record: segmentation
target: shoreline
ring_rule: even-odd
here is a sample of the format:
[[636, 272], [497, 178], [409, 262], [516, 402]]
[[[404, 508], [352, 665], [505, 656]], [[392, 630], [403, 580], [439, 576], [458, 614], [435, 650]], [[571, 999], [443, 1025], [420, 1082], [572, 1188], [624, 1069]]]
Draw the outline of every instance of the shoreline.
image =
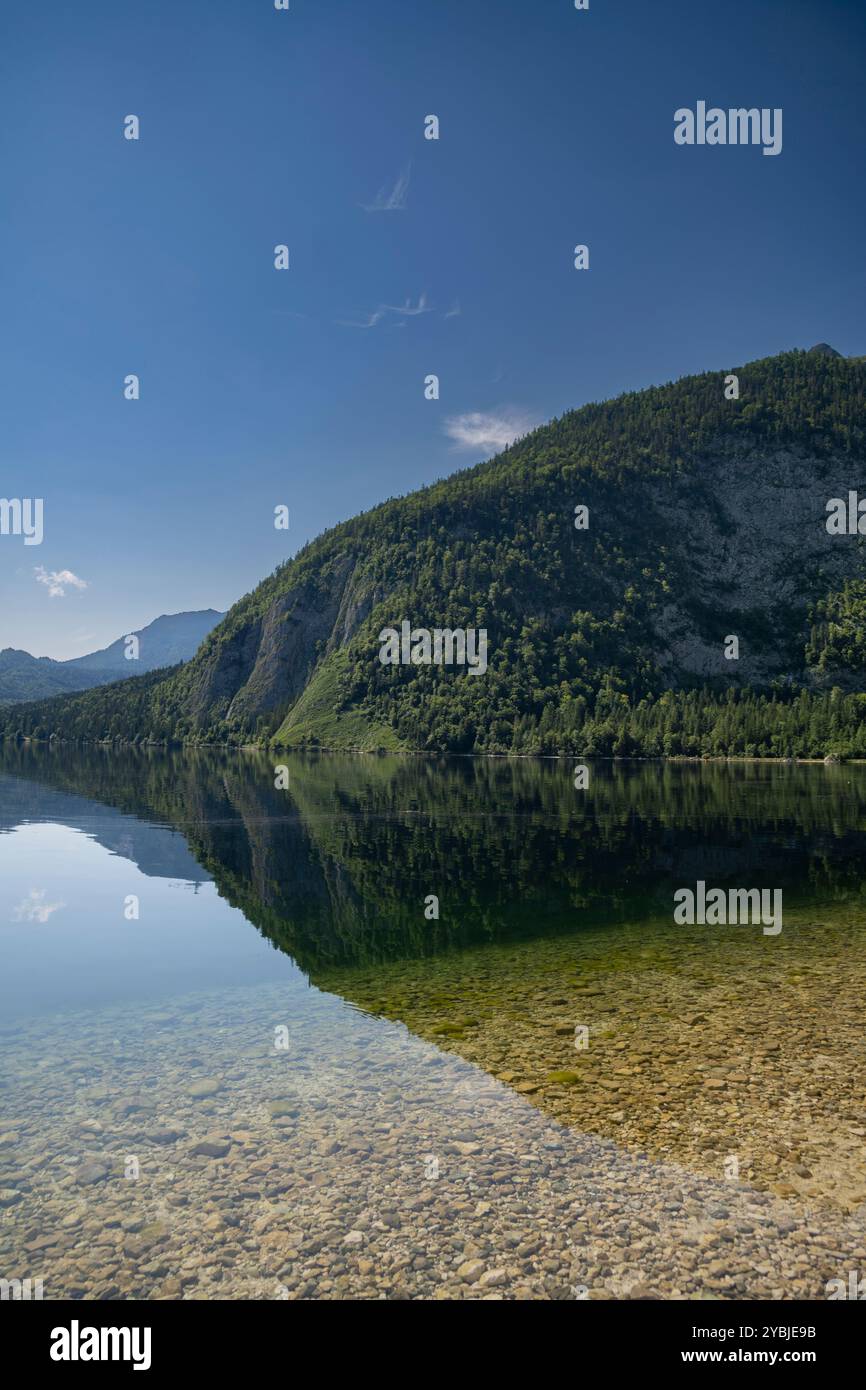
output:
[[226, 751], [268, 753], [279, 755], [320, 753], [374, 757], [497, 759], [508, 761], [566, 761], [577, 758], [590, 763], [615, 763], [762, 764], [777, 766], [845, 766], [866, 764], [866, 758], [845, 758], [831, 754], [823, 758], [775, 757], [736, 754], [670, 755], [631, 755], [589, 754], [576, 751], [553, 754], [434, 751], [406, 749], [374, 749], [346, 746], [313, 745], [283, 746], [266, 743], [246, 743], [135, 741], [66, 739], [54, 735], [46, 739], [38, 739], [28, 736], [9, 738], [0, 735], [0, 745], [41, 747], [106, 748], [122, 751], [133, 749], [160, 749], [164, 751], [193, 751], [199, 749], [218, 749]]

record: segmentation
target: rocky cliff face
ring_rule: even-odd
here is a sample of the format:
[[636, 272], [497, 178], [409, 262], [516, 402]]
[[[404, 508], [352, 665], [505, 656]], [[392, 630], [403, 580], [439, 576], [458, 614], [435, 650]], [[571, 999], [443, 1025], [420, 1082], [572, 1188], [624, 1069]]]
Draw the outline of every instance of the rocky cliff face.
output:
[[681, 548], [682, 583], [675, 600], [663, 608], [654, 624], [660, 664], [673, 686], [693, 678], [730, 678], [733, 664], [724, 656], [724, 639], [730, 634], [739, 636], [739, 657], [734, 670], [739, 681], [760, 686], [779, 678], [808, 681], [803, 643], [810, 607], [817, 599], [863, 572], [864, 537], [828, 534], [826, 504], [832, 497], [846, 497], [858, 474], [850, 457], [839, 452], [817, 455], [806, 446], [768, 449], [757, 444], [721, 438], [688, 479], [683, 480], [672, 497], [661, 501], [658, 508], [670, 535]]
[[355, 561], [351, 553], [339, 553], [318, 578], [316, 583], [306, 582], [277, 597], [266, 611], [256, 631], [255, 660], [244, 681], [233, 696], [229, 712], [232, 717], [251, 720], [285, 710], [300, 694], [309, 678], [318, 656], [351, 633], [353, 604], [351, 598]]
[[351, 637], [366, 607], [354, 584], [357, 562], [351, 551], [340, 551], [326, 560], [314, 575], [306, 575], [295, 585], [271, 593], [253, 612], [232, 613], [215, 641], [205, 643], [190, 669], [186, 683], [186, 701], [194, 726], [215, 715], [254, 726], [259, 719], [272, 720], [286, 711], [301, 694], [320, 656]]

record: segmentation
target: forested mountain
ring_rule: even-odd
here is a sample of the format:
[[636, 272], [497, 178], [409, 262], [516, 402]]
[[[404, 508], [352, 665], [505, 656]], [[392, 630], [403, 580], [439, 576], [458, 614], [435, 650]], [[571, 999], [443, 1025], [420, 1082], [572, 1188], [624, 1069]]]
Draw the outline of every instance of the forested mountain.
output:
[[[0, 703], [30, 700], [89, 688], [98, 682], [98, 673], [79, 670], [47, 657], [36, 658], [26, 651], [10, 648], [0, 649]], [[116, 676], [105, 673], [103, 681], [116, 680]]]
[[192, 657], [203, 639], [224, 615], [212, 609], [161, 616], [145, 627], [129, 635], [137, 638], [138, 650], [135, 659], [126, 657], [128, 637], [123, 636], [106, 648], [81, 657], [59, 662], [46, 657], [36, 658], [26, 652], [10, 648], [0, 650], [0, 703], [31, 700], [71, 691], [78, 691], [156, 669], [173, 666]]
[[[554, 420], [489, 461], [339, 525], [310, 544], [232, 608], [189, 663], [177, 670], [6, 712], [5, 735], [155, 741], [315, 743], [345, 747], [494, 752], [830, 754], [866, 756], [863, 715], [866, 704], [866, 581], [855, 491], [866, 493], [866, 364], [821, 345], [592, 404]], [[449, 665], [382, 665], [380, 631], [406, 621], [415, 629], [486, 629], [489, 661], [484, 674]], [[827, 525], [843, 509], [844, 534]]]

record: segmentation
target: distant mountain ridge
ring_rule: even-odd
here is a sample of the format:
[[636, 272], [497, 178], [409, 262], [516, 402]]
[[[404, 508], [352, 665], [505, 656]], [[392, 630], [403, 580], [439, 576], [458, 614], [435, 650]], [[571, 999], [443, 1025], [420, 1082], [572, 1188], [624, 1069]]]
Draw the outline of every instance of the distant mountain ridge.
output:
[[[123, 635], [106, 648], [60, 664], [70, 668], [111, 673], [114, 678], [120, 675], [140, 674], [157, 668], [171, 666], [190, 659], [203, 639], [226, 615], [211, 609], [160, 616], [138, 632]], [[125, 656], [127, 635], [138, 637], [139, 659], [134, 663]]]
[[[14, 703], [84, 690], [158, 669], [174, 666], [191, 658], [203, 640], [225, 615], [211, 609], [161, 616], [140, 630], [124, 635], [105, 648], [78, 658], [60, 662], [47, 657], [36, 658], [24, 651], [11, 648], [0, 649], [0, 703]], [[126, 658], [128, 636], [135, 636], [138, 642], [138, 659]]]

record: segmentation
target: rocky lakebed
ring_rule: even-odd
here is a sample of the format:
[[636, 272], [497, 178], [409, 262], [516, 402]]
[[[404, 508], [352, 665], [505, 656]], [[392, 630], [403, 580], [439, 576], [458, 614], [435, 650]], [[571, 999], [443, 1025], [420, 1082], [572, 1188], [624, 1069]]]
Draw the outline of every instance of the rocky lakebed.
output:
[[[691, 1055], [697, 1074], [688, 1090], [695, 1131], [683, 1138], [668, 1036], [674, 1018], [686, 1037], [700, 1025], [683, 989], [657, 998], [663, 1021], [618, 1032], [609, 1090], [598, 1061], [576, 1063], [570, 1000], [550, 986], [545, 1053], [537, 1051], [538, 1026], [509, 1016], [426, 1041], [413, 1031], [295, 981], [180, 996], [159, 1006], [140, 1004], [25, 1021], [0, 1035], [0, 1267], [8, 1278], [41, 1279], [45, 1299], [823, 1299], [829, 1282], [866, 1265], [866, 1222], [853, 1175], [863, 1075], [852, 1077], [843, 1102], [832, 1095], [833, 1068], [813, 1065], [820, 1039], [802, 1059], [803, 1073], [772, 1092], [776, 1023], [738, 1066], [755, 1080], [752, 1092], [729, 1074], [724, 1041]], [[628, 983], [624, 976], [618, 994], [583, 990], [581, 1017], [593, 1025], [628, 1018]], [[839, 1102], [836, 1187], [821, 1179], [827, 1098]], [[782, 999], [794, 1046], [811, 1016]], [[595, 1067], [581, 1082], [541, 1080], [542, 1069], [578, 1070]], [[776, 1143], [750, 1127], [761, 1105], [772, 1117]], [[720, 1167], [721, 1150], [745, 1155], [736, 1181]], [[802, 1093], [809, 1098], [795, 1128], [784, 1105]], [[701, 1013], [723, 1007], [724, 986], [717, 982]]]

